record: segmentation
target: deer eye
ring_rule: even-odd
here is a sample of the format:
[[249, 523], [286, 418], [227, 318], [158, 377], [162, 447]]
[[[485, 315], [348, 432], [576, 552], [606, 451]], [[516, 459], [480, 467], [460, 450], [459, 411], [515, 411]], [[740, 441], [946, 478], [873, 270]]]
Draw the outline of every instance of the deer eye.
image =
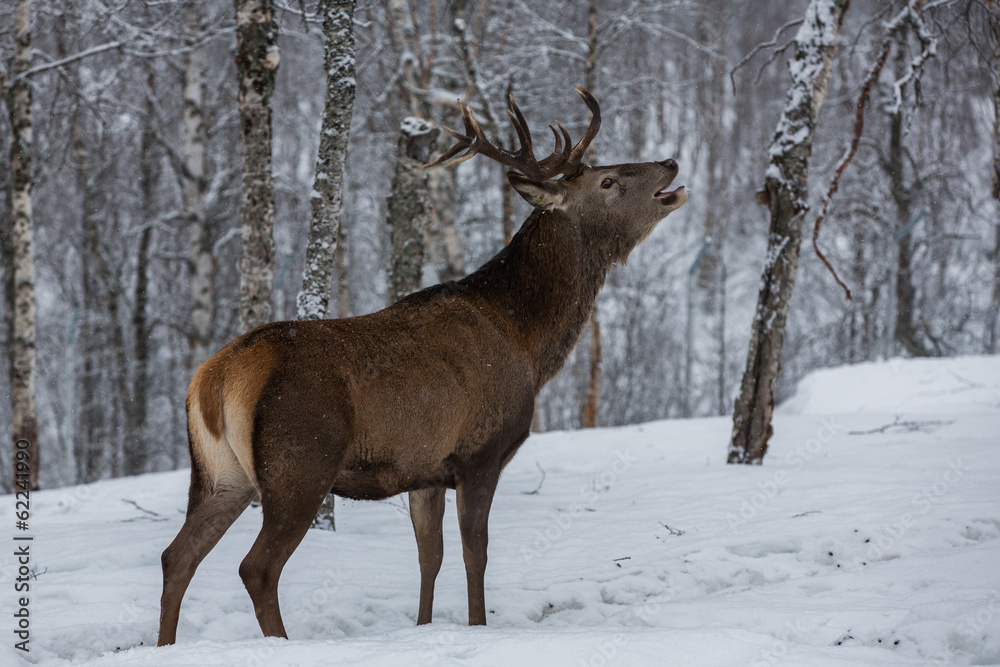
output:
[[601, 186], [603, 189], [607, 189], [611, 188], [615, 181], [611, 178], [607, 178], [602, 181]]

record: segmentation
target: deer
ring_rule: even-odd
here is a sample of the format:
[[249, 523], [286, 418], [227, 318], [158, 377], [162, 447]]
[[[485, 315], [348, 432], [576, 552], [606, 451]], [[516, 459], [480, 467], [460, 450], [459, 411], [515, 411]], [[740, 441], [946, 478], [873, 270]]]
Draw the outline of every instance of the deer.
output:
[[467, 583], [469, 625], [487, 624], [484, 587], [490, 509], [500, 474], [528, 437], [538, 392], [558, 373], [587, 324], [608, 271], [651, 234], [661, 220], [688, 201], [685, 186], [669, 189], [679, 170], [676, 160], [602, 166], [584, 164], [584, 154], [601, 127], [600, 107], [588, 90], [576, 89], [592, 114], [584, 136], [575, 145], [561, 122], [551, 126], [556, 148], [542, 160], [535, 157], [528, 125], [512, 96], [507, 110], [520, 146], [511, 151], [489, 141], [467, 105], [458, 102], [466, 132], [445, 128], [457, 143], [428, 165], [449, 167], [479, 154], [510, 168], [506, 182], [534, 208], [507, 246], [468, 277], [415, 292], [379, 312], [351, 318], [270, 323], [243, 334], [224, 347], [195, 371], [186, 398], [191, 475], [185, 522], [161, 557], [163, 578], [158, 645], [174, 644], [182, 599], [198, 565], [253, 500], [260, 500], [263, 527], [238, 569], [264, 636], [287, 637], [279, 608], [278, 584], [284, 565], [304, 537], [327, 494], [362, 500], [381, 500], [406, 492], [418, 550], [420, 585], [417, 625], [431, 623], [435, 580], [443, 560], [443, 522], [446, 489], [454, 489]]

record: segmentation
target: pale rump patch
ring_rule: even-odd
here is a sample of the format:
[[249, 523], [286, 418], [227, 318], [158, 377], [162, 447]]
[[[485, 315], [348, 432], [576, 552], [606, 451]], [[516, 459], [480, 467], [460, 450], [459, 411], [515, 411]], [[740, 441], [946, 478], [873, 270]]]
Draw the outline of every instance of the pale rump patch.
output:
[[221, 487], [238, 488], [245, 486], [248, 480], [259, 492], [259, 485], [254, 467], [252, 440], [255, 410], [261, 393], [273, 367], [271, 356], [259, 348], [255, 350], [254, 363], [247, 363], [246, 357], [238, 352], [227, 358], [217, 359], [227, 351], [221, 352], [199, 369], [192, 381], [188, 397], [188, 419], [193, 451], [200, 465], [208, 487], [217, 490]]
[[189, 403], [188, 412], [189, 432], [192, 438], [192, 455], [196, 459], [193, 463], [200, 472], [205, 486], [212, 494], [224, 488], [234, 489], [247, 486], [248, 482], [256, 486], [255, 477], [252, 473], [252, 465], [247, 469], [238, 458], [229, 444], [224, 433], [220, 437], [213, 434], [203, 417], [199, 397], [194, 395]]

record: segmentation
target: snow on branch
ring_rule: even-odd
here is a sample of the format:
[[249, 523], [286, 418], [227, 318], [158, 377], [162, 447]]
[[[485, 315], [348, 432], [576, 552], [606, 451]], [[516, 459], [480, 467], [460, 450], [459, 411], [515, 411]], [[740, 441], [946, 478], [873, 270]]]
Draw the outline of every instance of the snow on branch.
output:
[[788, 64], [792, 80], [785, 106], [769, 150], [770, 162], [765, 178], [765, 190], [786, 189], [797, 210], [807, 210], [804, 165], [811, 148], [811, 137], [828, 82], [840, 25], [849, 0], [813, 0], [808, 6], [805, 17], [794, 38], [795, 54]]

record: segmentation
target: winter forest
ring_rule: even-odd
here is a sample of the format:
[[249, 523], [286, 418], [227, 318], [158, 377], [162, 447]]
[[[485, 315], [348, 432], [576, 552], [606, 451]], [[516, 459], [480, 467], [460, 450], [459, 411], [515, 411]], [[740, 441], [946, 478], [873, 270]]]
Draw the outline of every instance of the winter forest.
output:
[[[463, 128], [456, 100], [467, 102], [491, 139], [510, 147], [514, 137], [504, 109], [513, 93], [544, 155], [552, 142], [544, 124], [559, 120], [578, 139], [589, 119], [573, 85], [586, 86], [600, 102], [604, 124], [592, 147], [594, 164], [676, 159], [690, 199], [608, 276], [593, 319], [564, 368], [539, 396], [534, 427], [539, 431], [628, 424], [670, 417], [729, 415], [739, 394], [769, 243], [766, 179], [796, 71], [796, 39], [811, 2], [798, 0], [359, 0], [353, 12], [353, 61], [324, 64], [324, 44], [352, 30], [323, 23], [335, 0], [270, 0], [269, 86], [263, 92], [272, 127], [273, 241], [250, 239], [268, 263], [271, 303], [262, 305], [259, 322], [298, 318], [314, 206], [322, 195], [316, 154], [339, 133], [321, 129], [330, 68], [353, 67], [354, 94], [339, 198], [343, 207], [323, 306], [331, 318], [371, 313], [406, 293], [391, 272], [408, 261], [409, 279], [425, 286], [465, 276], [500, 250], [531, 210], [506, 187], [503, 167], [484, 158], [416, 172], [428, 209], [416, 232], [390, 202], [404, 158], [426, 162], [452, 145], [444, 131], [432, 145], [412, 146], [414, 124]], [[241, 210], [263, 210], [241, 166], [241, 117], [235, 4], [221, 1], [15, 0], [0, 5], [0, 79], [4, 100], [0, 142], [0, 210], [4, 287], [0, 395], [17, 398], [16, 321], [27, 314], [16, 273], [26, 265], [18, 219], [23, 178], [30, 178], [34, 328], [34, 391], [42, 489], [183, 467], [188, 459], [183, 399], [194, 368], [247, 327], [241, 307]], [[814, 369], [881, 358], [995, 354], [1000, 346], [1000, 161], [1000, 4], [993, 0], [857, 0], [827, 4], [845, 7], [829, 82], [811, 137], [807, 207], [800, 215], [801, 256], [788, 309], [776, 401]], [[27, 91], [30, 95], [30, 164], [17, 150]], [[851, 300], [812, 247], [814, 225], [833, 189], [816, 243], [851, 293]], [[13, 433], [16, 413], [11, 398], [0, 402], [0, 433]], [[12, 449], [0, 448], [0, 470], [12, 470]], [[13, 475], [4, 474], [0, 487], [10, 492]], [[393, 243], [405, 231], [412, 243]]]

